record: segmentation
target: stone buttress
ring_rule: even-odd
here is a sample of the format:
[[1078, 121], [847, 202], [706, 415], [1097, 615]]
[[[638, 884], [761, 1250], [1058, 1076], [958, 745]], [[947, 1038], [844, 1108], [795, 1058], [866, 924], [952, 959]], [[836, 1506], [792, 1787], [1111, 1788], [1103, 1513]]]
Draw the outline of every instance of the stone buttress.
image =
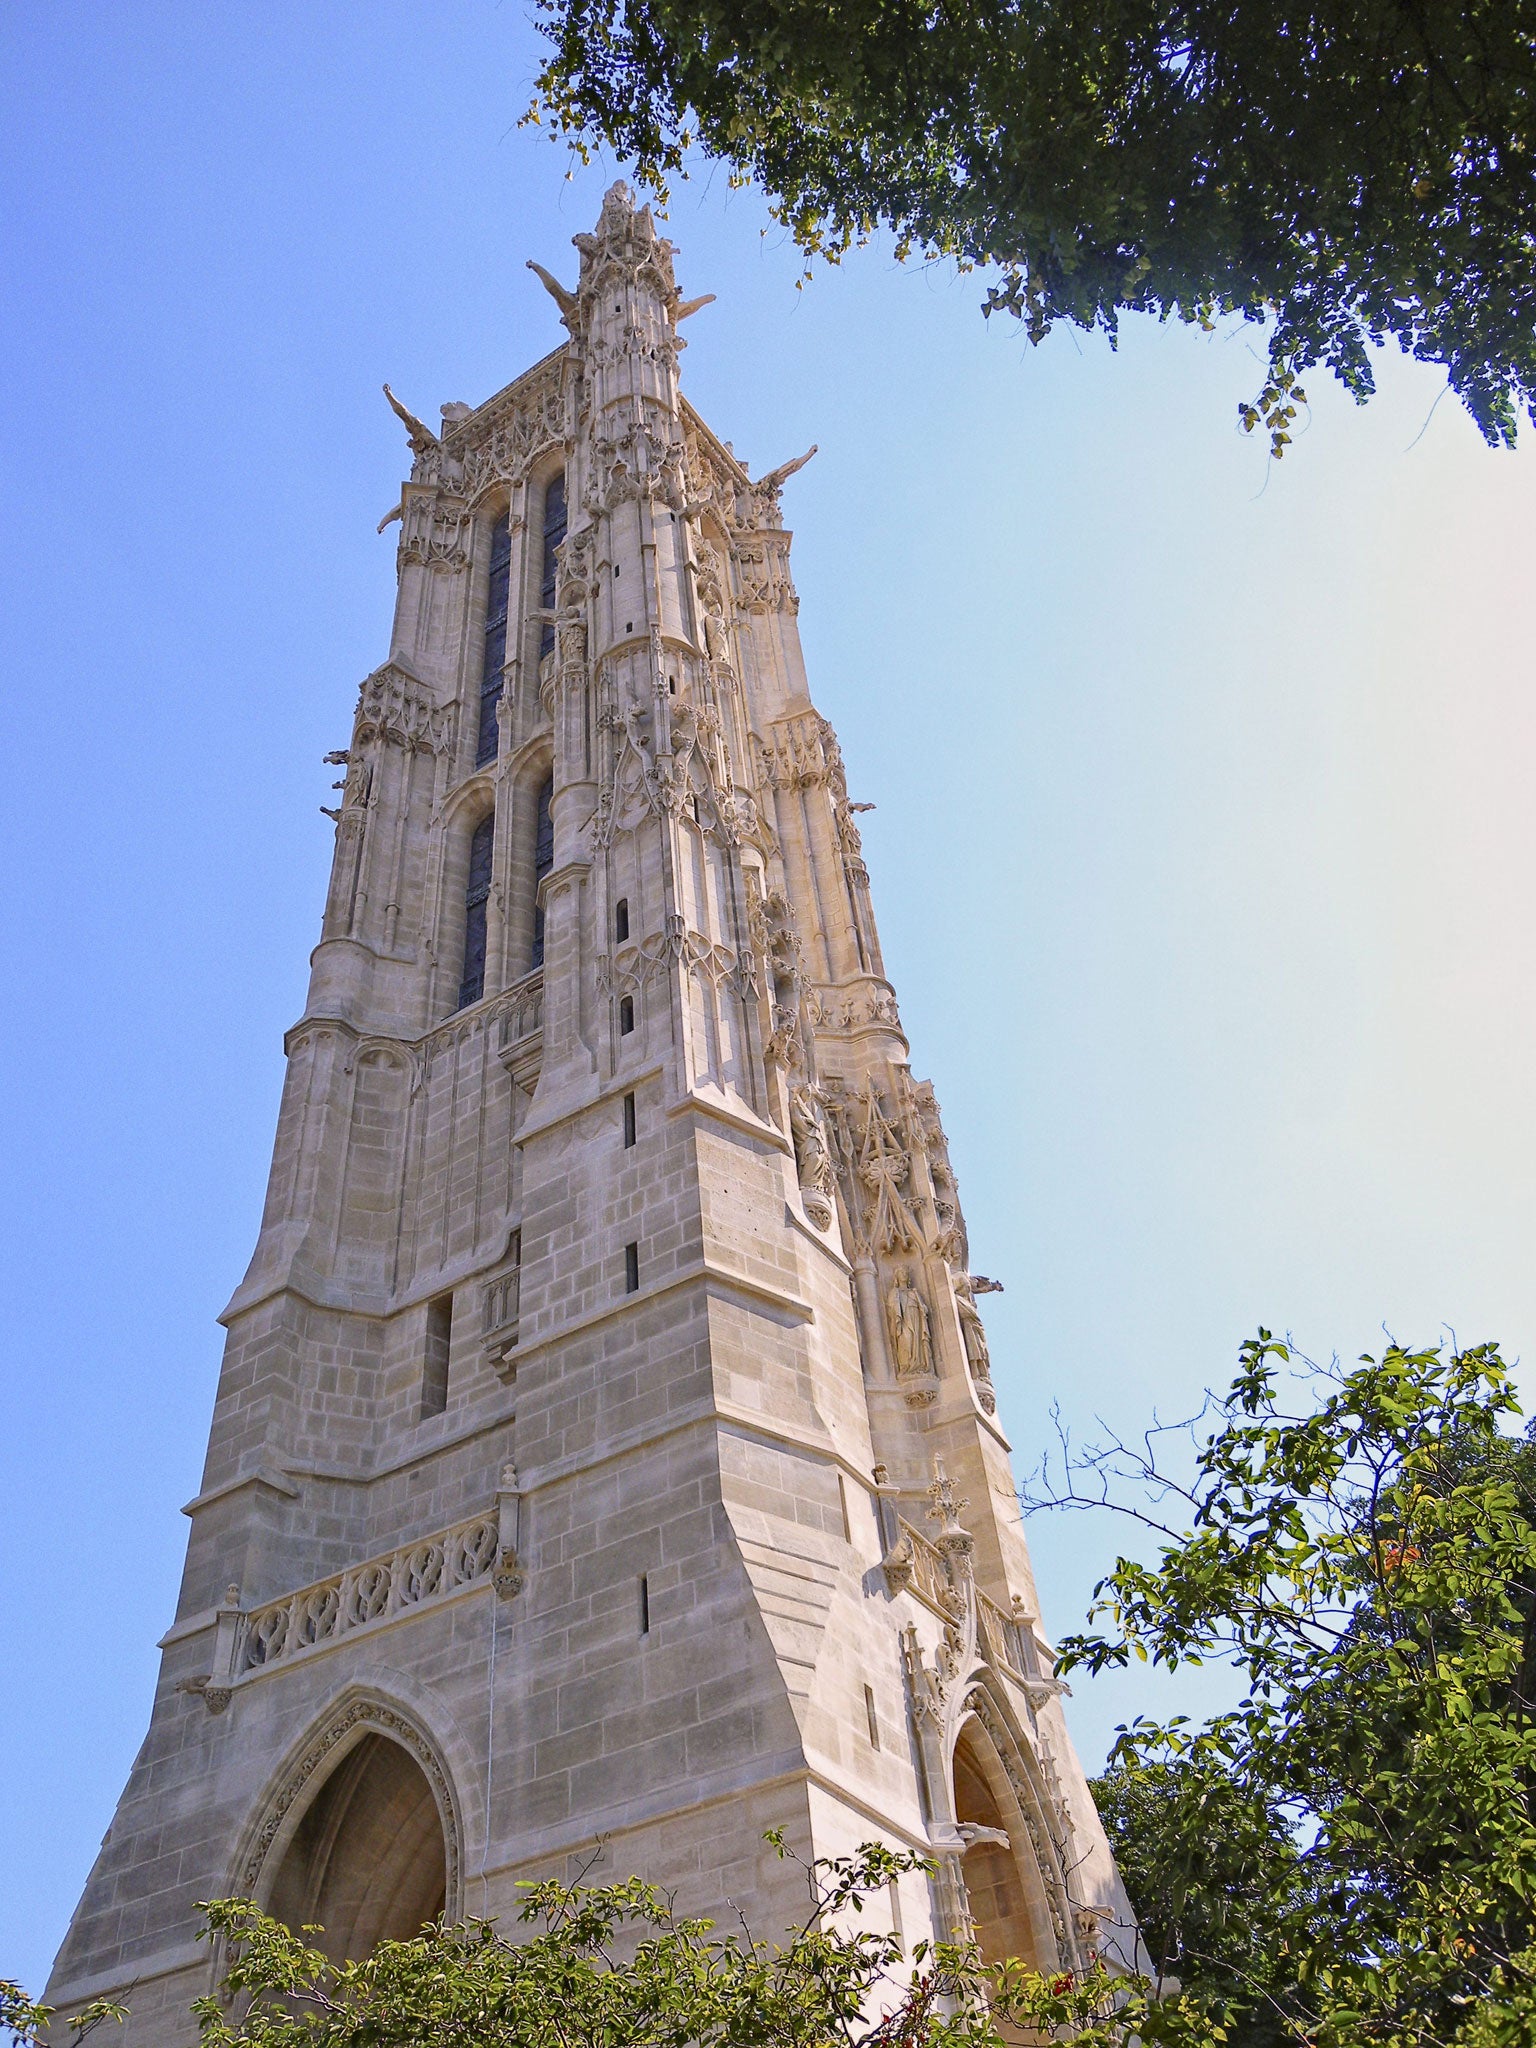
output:
[[127, 1995], [132, 2048], [194, 2041], [188, 2005], [212, 1980], [194, 1902], [247, 1894], [352, 1955], [435, 1914], [509, 1914], [518, 1878], [548, 1873], [642, 1874], [771, 1938], [803, 1914], [804, 1876], [761, 1842], [774, 1826], [804, 1858], [878, 1839], [933, 1855], [937, 1879], [906, 1878], [889, 1903], [908, 1937], [975, 1929], [985, 1950], [1068, 1969], [1129, 1917], [1062, 1715], [1018, 1511], [953, 1171], [933, 1088], [912, 1078], [836, 737], [809, 700], [779, 490], [798, 462], [755, 481], [679, 395], [680, 302], [669, 245], [619, 184], [580, 249], [576, 290], [545, 276], [569, 339], [483, 406], [448, 405], [435, 432], [398, 406], [415, 459], [399, 508], [399, 596], [390, 658], [364, 681], [340, 781], [334, 865], [305, 1015], [292, 1032], [267, 1205], [252, 1266], [232, 1301], [204, 1478], [149, 1730], [58, 1959], [49, 2000]]

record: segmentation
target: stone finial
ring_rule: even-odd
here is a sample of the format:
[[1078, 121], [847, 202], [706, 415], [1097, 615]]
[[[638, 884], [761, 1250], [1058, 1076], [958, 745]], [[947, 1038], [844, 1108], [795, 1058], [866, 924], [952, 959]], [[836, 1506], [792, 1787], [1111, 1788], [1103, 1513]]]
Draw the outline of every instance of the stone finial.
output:
[[964, 1534], [959, 1518], [961, 1511], [970, 1504], [965, 1498], [957, 1496], [953, 1481], [948, 1474], [941, 1459], [934, 1459], [934, 1479], [928, 1490], [930, 1501], [929, 1517], [941, 1524], [941, 1536]]

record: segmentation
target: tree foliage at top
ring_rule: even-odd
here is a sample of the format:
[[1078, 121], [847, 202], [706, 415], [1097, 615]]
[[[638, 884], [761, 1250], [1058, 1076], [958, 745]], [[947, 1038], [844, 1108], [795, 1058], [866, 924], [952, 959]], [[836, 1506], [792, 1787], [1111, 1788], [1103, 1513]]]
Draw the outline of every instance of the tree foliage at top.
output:
[[[1115, 1440], [1069, 1460], [1071, 1478], [1037, 1503], [1118, 1509], [1160, 1532], [1155, 1564], [1122, 1557], [1098, 1589], [1097, 1629], [1063, 1641], [1060, 1669], [1231, 1662], [1246, 1681], [1241, 1703], [1203, 1726], [1140, 1719], [1122, 1734], [1097, 1795], [1142, 1924], [1150, 1974], [1181, 1981], [1182, 2012], [1157, 2038], [1194, 2044], [1228, 2035], [1252, 2048], [1422, 2048], [1429, 2043], [1506, 2048], [1536, 2040], [1536, 1442], [1511, 1432], [1519, 1408], [1498, 1348], [1387, 1350], [1348, 1369], [1305, 1367], [1297, 1384], [1288, 1347], [1260, 1332], [1184, 1475], [1156, 1429], [1137, 1447]], [[1084, 2041], [1122, 2044], [1125, 2028], [1099, 2017]]]
[[1325, 363], [1360, 401], [1374, 390], [1369, 347], [1391, 337], [1416, 359], [1441, 366], [1488, 441], [1512, 445], [1520, 412], [1536, 416], [1536, 0], [1234, 0], [592, 0], [535, 0], [552, 50], [537, 80], [533, 114], [581, 147], [600, 140], [637, 164], [640, 181], [662, 192], [695, 146], [761, 186], [805, 253], [834, 259], [884, 225], [900, 248], [998, 268], [985, 308], [1018, 313], [1036, 342], [1060, 321], [1113, 334], [1124, 311], [1209, 324], [1220, 314], [1270, 322], [1271, 379], [1244, 424], [1266, 423], [1282, 453], [1306, 368]]

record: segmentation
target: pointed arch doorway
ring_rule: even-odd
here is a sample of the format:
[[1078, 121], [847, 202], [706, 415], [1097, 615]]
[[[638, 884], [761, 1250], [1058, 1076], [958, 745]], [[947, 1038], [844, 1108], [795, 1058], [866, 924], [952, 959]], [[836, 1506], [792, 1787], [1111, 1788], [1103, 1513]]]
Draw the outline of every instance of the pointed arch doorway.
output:
[[1029, 1895], [1042, 1889], [1032, 1867], [1033, 1887], [1026, 1886], [1017, 1847], [1020, 1830], [1011, 1795], [996, 1758], [975, 1721], [964, 1726], [953, 1755], [954, 1811], [958, 1825], [977, 1831], [960, 1864], [976, 1941], [986, 1962], [996, 1965], [1014, 1957], [1039, 1970], [1055, 1966], [1053, 1950], [1042, 1937], [1040, 1900]]
[[438, 1802], [420, 1764], [403, 1745], [372, 1730], [345, 1752], [306, 1808], [283, 1853], [269, 1894], [267, 1911], [294, 1929], [318, 1924], [324, 1931], [317, 1944], [335, 1961], [362, 1959], [384, 1940], [411, 1938], [445, 1911], [449, 1860]]

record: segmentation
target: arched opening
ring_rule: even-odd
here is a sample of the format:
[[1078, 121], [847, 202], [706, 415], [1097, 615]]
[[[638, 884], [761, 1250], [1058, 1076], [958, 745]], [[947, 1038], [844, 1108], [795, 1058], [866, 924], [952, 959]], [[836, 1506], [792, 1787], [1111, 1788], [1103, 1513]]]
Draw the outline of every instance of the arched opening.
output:
[[482, 675], [479, 702], [475, 763], [478, 767], [495, 758], [498, 750], [499, 732], [497, 709], [502, 691], [508, 627], [510, 583], [511, 538], [509, 516], [504, 511], [492, 528], [483, 643]]
[[531, 970], [543, 968], [545, 948], [545, 911], [537, 896], [540, 886], [553, 865], [554, 837], [552, 817], [552, 778], [545, 777], [537, 792], [535, 807], [533, 860], [533, 880], [534, 898], [529, 965]]
[[[566, 536], [567, 514], [565, 475], [563, 470], [551, 476], [546, 485], [543, 504], [541, 573], [539, 601], [541, 610], [552, 613], [555, 606], [558, 574], [558, 551]], [[553, 650], [555, 642], [553, 618], [546, 618], [541, 625], [539, 653], [541, 659]]]
[[475, 827], [470, 843], [465, 900], [464, 939], [458, 1009], [477, 1002], [483, 997], [487, 954], [487, 908], [493, 869], [494, 839], [494, 813], [487, 813]]
[[411, 1938], [446, 1909], [447, 1861], [442, 1821], [432, 1789], [418, 1762], [400, 1744], [372, 1731], [350, 1749], [308, 1807], [283, 1856], [268, 1902], [268, 1912], [294, 1929], [317, 1924], [324, 1929], [318, 1945], [335, 1961], [362, 1959], [384, 1940]]
[[1016, 1956], [1037, 1967], [1045, 1966], [1037, 1955], [1032, 1915], [1002, 1809], [970, 1729], [962, 1733], [953, 1760], [955, 1816], [962, 1829], [969, 1826], [1003, 1838], [974, 1840], [963, 1855], [962, 1868], [977, 1943], [986, 1962], [996, 1964]]

